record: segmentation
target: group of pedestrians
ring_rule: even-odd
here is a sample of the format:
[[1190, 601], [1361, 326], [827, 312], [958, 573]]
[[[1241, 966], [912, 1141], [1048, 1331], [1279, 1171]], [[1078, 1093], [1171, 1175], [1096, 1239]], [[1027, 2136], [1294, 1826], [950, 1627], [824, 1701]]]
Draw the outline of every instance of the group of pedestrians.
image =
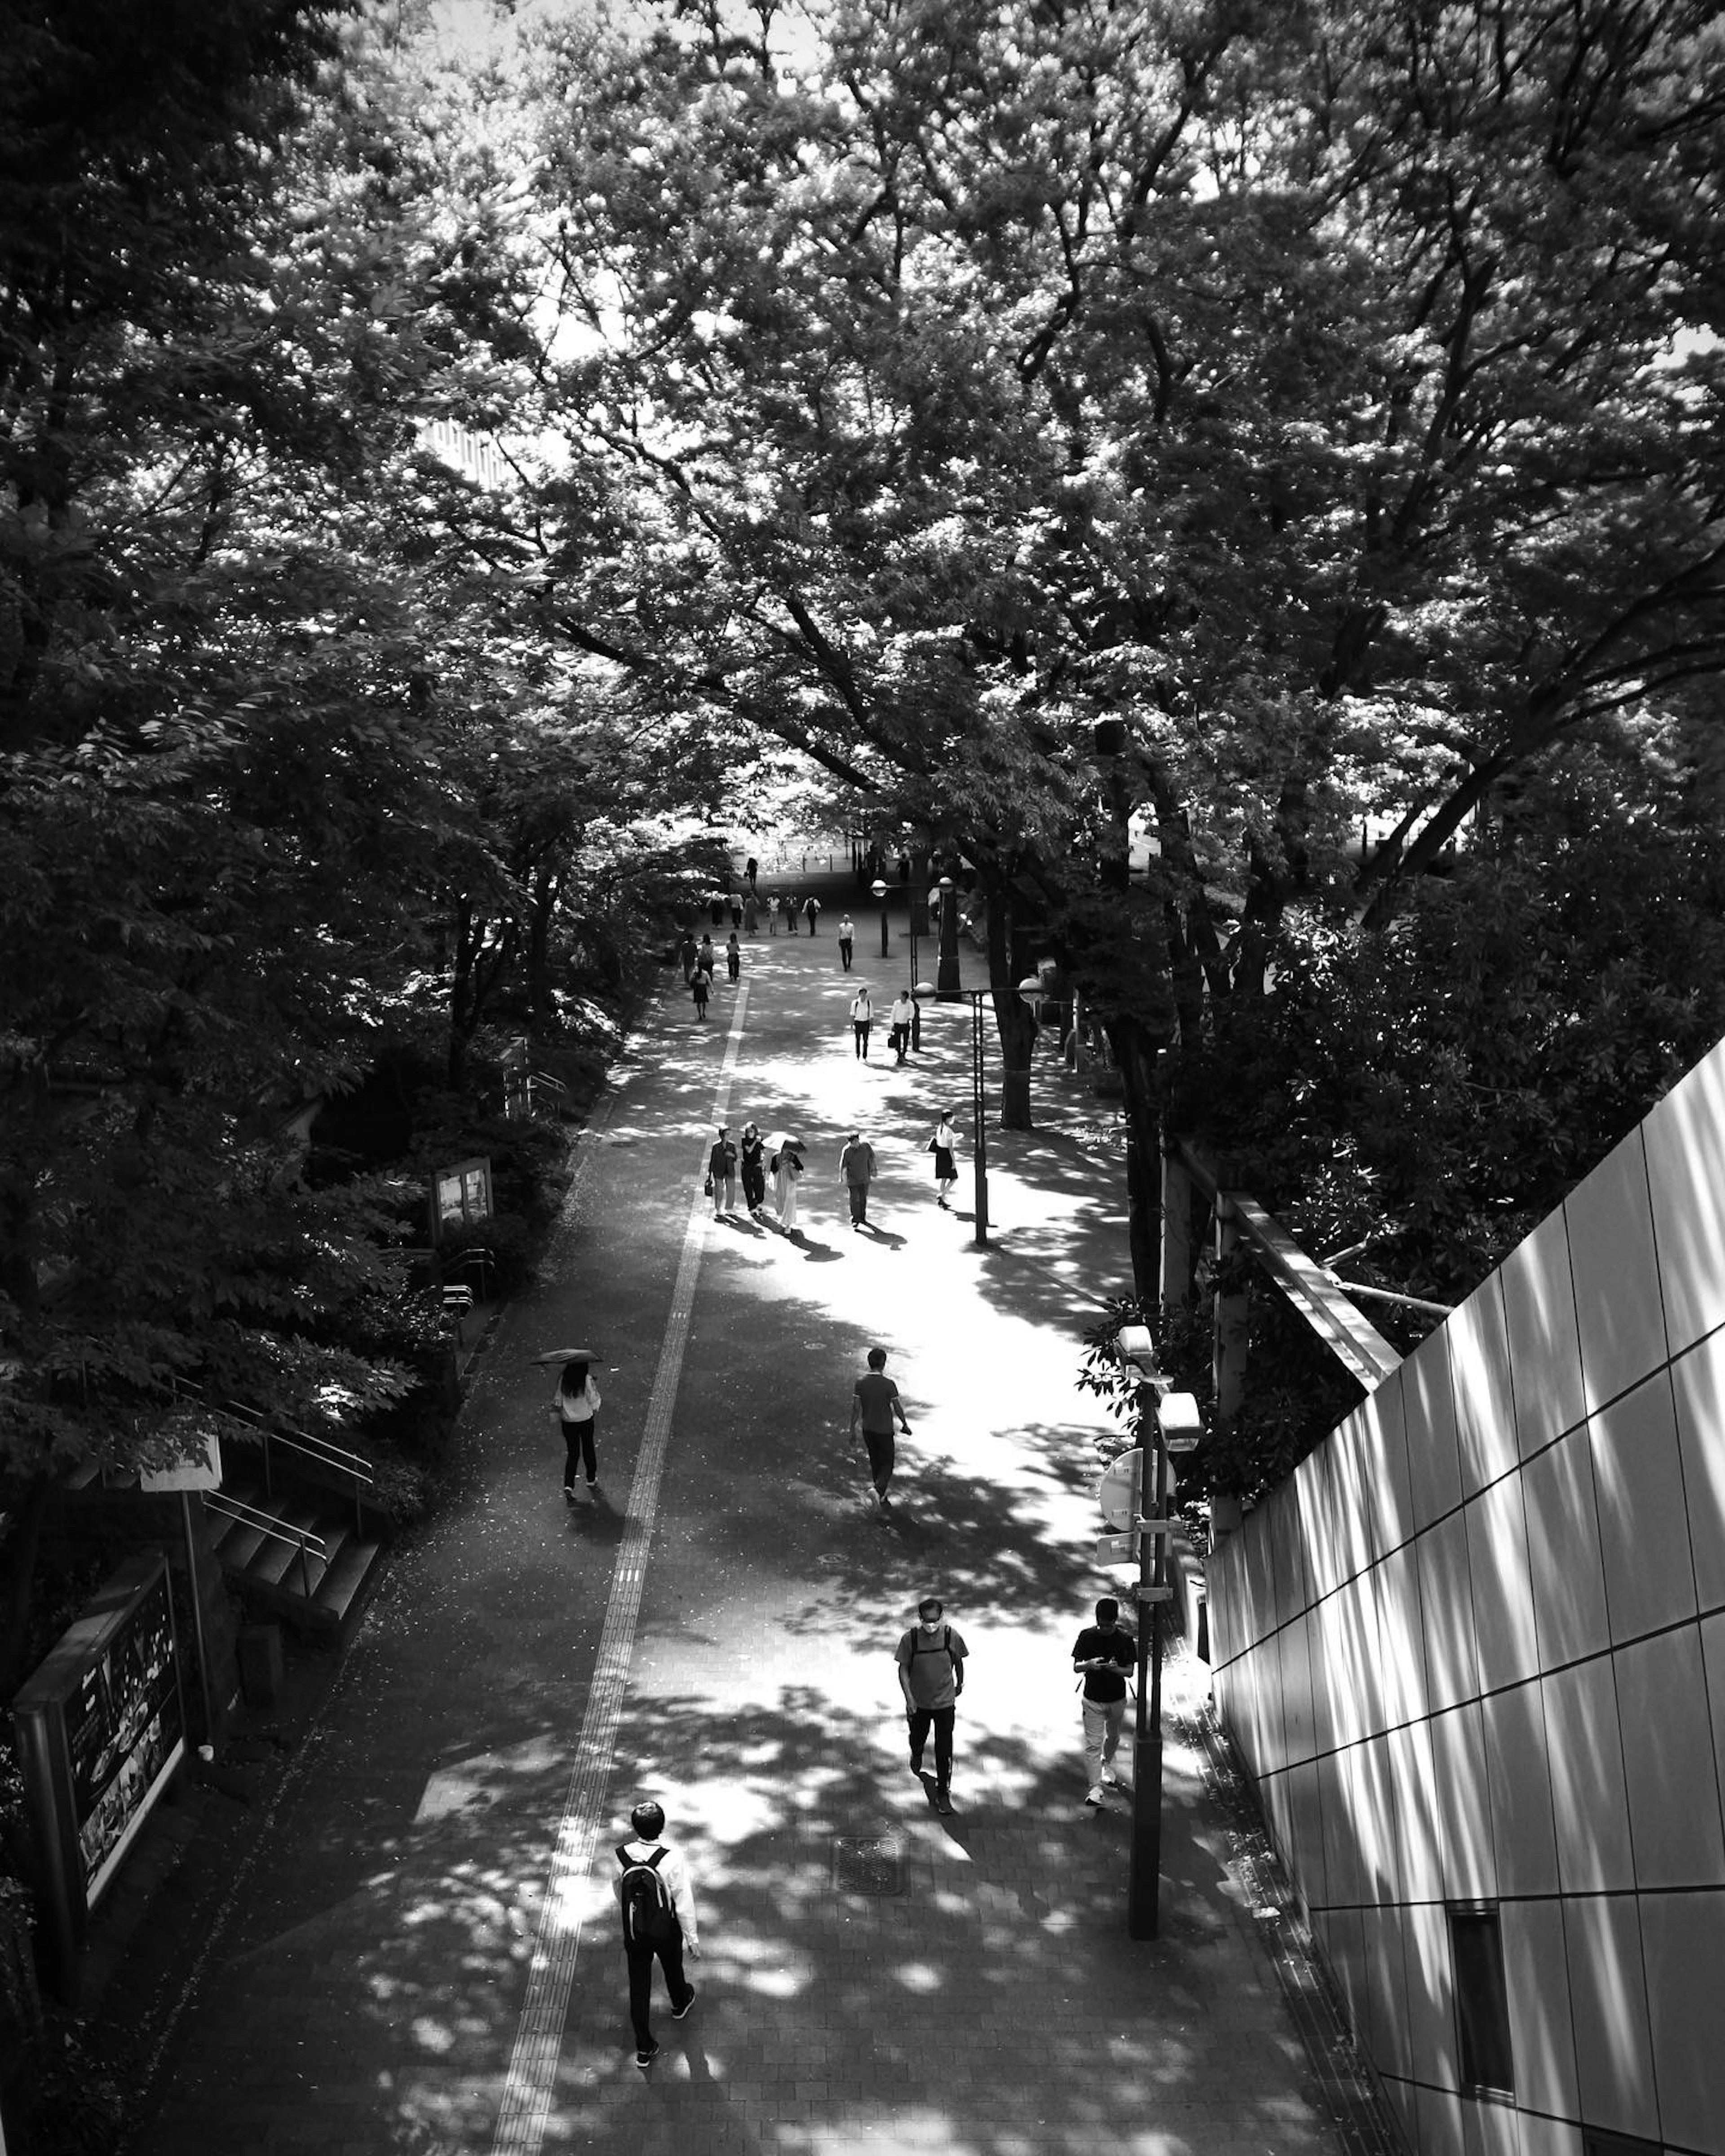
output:
[[[897, 1065], [904, 1065], [913, 1047], [919, 1045], [920, 1009], [913, 993], [906, 989], [900, 991], [889, 1009], [889, 1041]], [[871, 993], [866, 983], [862, 983], [853, 996], [847, 1014], [853, 1036], [854, 1056], [858, 1060], [868, 1060], [874, 1015]]]
[[743, 1126], [738, 1140], [732, 1140], [728, 1126], [719, 1126], [706, 1159], [705, 1194], [711, 1198], [714, 1219], [735, 1216], [739, 1173], [744, 1205], [750, 1218], [759, 1222], [766, 1218], [768, 1177], [773, 1178], [775, 1215], [788, 1234], [796, 1229], [798, 1187], [805, 1171], [803, 1140], [788, 1132], [766, 1137], [752, 1120]]
[[[674, 2020], [685, 2018], [698, 1994], [683, 1965], [700, 1952], [694, 1884], [687, 1861], [665, 1837], [665, 1814], [657, 1800], [644, 1798], [630, 1812], [631, 1836], [616, 1846], [615, 1892], [621, 1914], [636, 2066], [645, 2070], [660, 2051], [649, 2024], [655, 1960], [664, 1972]], [[893, 1656], [902, 1702], [911, 1771], [927, 1789], [931, 1739], [934, 1802], [941, 1815], [951, 1815], [957, 1714], [971, 1650], [962, 1633], [948, 1621], [942, 1599], [928, 1594], [916, 1606], [916, 1621], [900, 1635]], [[1112, 1768], [1122, 1737], [1137, 1648], [1133, 1635], [1119, 1622], [1118, 1600], [1106, 1596], [1095, 1604], [1095, 1622], [1080, 1631], [1072, 1650], [1072, 1664], [1081, 1682], [1088, 1807], [1103, 1807], [1108, 1789], [1122, 1786]], [[896, 1385], [883, 1374], [886, 1352], [876, 1348], [869, 1353], [869, 1372], [857, 1382], [852, 1431], [862, 1427], [872, 1463], [885, 1456], [891, 1473], [891, 1415], [909, 1432]], [[886, 1414], [884, 1455], [872, 1425]]]
[[[685, 930], [678, 952], [685, 985], [691, 994], [697, 1022], [705, 1022], [719, 956], [710, 933], [704, 933], [697, 943], [691, 930]], [[738, 934], [733, 927], [722, 952], [728, 980], [733, 987], [741, 981], [742, 951]]]

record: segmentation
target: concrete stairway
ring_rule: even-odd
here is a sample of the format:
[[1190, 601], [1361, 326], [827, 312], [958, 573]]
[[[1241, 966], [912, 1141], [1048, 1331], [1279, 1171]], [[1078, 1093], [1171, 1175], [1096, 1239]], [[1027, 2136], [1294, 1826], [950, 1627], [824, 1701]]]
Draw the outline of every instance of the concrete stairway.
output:
[[382, 1546], [357, 1532], [353, 1505], [310, 1485], [285, 1482], [278, 1473], [273, 1496], [259, 1482], [228, 1481], [207, 1501], [214, 1548], [231, 1589], [255, 1612], [280, 1618], [311, 1635], [333, 1644], [344, 1642], [355, 1627], [378, 1575]]

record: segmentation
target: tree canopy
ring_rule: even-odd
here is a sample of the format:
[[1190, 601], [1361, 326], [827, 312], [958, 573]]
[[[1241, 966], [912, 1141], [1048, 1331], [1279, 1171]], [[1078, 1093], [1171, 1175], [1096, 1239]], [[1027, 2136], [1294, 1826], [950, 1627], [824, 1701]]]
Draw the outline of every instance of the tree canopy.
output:
[[[1059, 956], [1125, 1072], [1140, 1201], [1163, 1109], [1240, 1158], [1312, 1235], [1371, 1241], [1387, 1271], [1449, 1295], [1717, 1029], [1722, 486], [1720, 173], [1725, 171], [1725, 38], [1703, 0], [819, 0], [795, 8], [706, 1], [498, 27], [485, 54], [427, 40], [428, 9], [363, 12], [298, 0], [9, 9], [0, 85], [0, 1506], [18, 1517], [74, 1457], [125, 1460], [183, 1441], [178, 1387], [211, 1383], [300, 1414], [399, 1380], [336, 1343], [317, 1306], [372, 1233], [366, 1201], [280, 1188], [270, 1112], [357, 1077], [430, 983], [454, 1083], [499, 1000], [549, 1024], [569, 955], [616, 970], [642, 916], [759, 788], [794, 779], [833, 820], [914, 838], [978, 880], [1014, 1115], [1034, 1031], [1012, 990], [1029, 951]], [[1154, 833], [1149, 873], [1127, 874], [1128, 826]]]

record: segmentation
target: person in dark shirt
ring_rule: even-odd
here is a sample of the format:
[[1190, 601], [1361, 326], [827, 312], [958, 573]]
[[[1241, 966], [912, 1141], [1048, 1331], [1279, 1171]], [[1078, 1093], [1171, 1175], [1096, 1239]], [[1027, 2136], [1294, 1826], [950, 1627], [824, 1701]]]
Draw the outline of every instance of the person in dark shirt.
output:
[[895, 1420], [906, 1435], [911, 1432], [896, 1383], [884, 1374], [887, 1351], [877, 1347], [868, 1352], [868, 1371], [855, 1383], [850, 1420], [853, 1443], [860, 1434], [867, 1450], [875, 1502], [883, 1511], [892, 1509], [887, 1491], [896, 1461]]
[[1088, 1780], [1086, 1804], [1096, 1808], [1105, 1804], [1106, 1788], [1120, 1786], [1112, 1768], [1124, 1721], [1128, 1676], [1135, 1664], [1136, 1643], [1132, 1635], [1118, 1623], [1119, 1604], [1114, 1598], [1104, 1598], [1096, 1604], [1096, 1624], [1080, 1632], [1073, 1650], [1074, 1669], [1082, 1676], [1084, 1741]]

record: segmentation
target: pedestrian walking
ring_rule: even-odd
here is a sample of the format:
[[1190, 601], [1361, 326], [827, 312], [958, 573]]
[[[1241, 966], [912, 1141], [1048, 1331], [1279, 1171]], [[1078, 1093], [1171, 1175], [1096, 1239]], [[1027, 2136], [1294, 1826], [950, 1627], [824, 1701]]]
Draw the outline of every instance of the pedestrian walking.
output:
[[697, 957], [697, 964], [710, 983], [716, 971], [716, 956], [710, 933], [704, 932], [701, 940]]
[[752, 892], [757, 888], [758, 864], [757, 857], [748, 857], [746, 866], [746, 877]]
[[778, 1140], [768, 1163], [769, 1171], [774, 1178], [776, 1208], [780, 1225], [788, 1234], [795, 1230], [798, 1214], [798, 1185], [804, 1171], [800, 1154], [800, 1140], [785, 1137]]
[[869, 1187], [876, 1172], [876, 1157], [871, 1146], [855, 1131], [850, 1132], [839, 1158], [839, 1171], [848, 1192], [852, 1229], [859, 1229], [867, 1224], [867, 1206]]
[[769, 892], [761, 894], [761, 901], [765, 909], [769, 934], [774, 936], [778, 934], [780, 909], [778, 901]]
[[854, 923], [848, 913], [841, 917], [837, 931], [839, 951], [843, 971], [851, 971], [853, 959], [855, 930]]
[[803, 911], [807, 921], [809, 935], [812, 937], [816, 934], [818, 916], [822, 909], [820, 901], [811, 893], [804, 901]]
[[685, 984], [689, 986], [698, 960], [698, 947], [691, 932], [685, 927], [679, 945], [678, 954]]
[[890, 1009], [890, 1043], [895, 1050], [898, 1065], [905, 1064], [911, 1043], [914, 1009], [912, 998], [908, 991], [899, 992]]
[[690, 978], [691, 992], [697, 1020], [703, 1022], [706, 1019], [709, 993], [708, 977], [705, 970], [697, 964]]
[[654, 1960], [663, 1969], [674, 2020], [682, 2020], [695, 2002], [697, 1990], [685, 1972], [684, 1960], [699, 1956], [698, 1921], [692, 1881], [686, 1859], [663, 1838], [666, 1817], [660, 1804], [650, 1799], [637, 1803], [630, 1814], [632, 1836], [615, 1847], [619, 1869], [615, 1884], [628, 1969], [629, 2008], [638, 2067], [649, 2067], [660, 2049], [649, 2027]]
[[727, 1127], [721, 1126], [709, 1154], [705, 1189], [712, 1197], [714, 1217], [734, 1212], [736, 1204], [736, 1178], [739, 1156], [736, 1143], [729, 1137]]
[[868, 988], [865, 984], [859, 989], [851, 1002], [849, 1014], [854, 1037], [854, 1050], [855, 1057], [861, 1060], [868, 1060], [870, 1033], [872, 1018], [872, 1008]]
[[948, 1111], [943, 1110], [925, 1149], [933, 1155], [938, 1204], [944, 1209], [949, 1209], [949, 1189], [957, 1180], [954, 1158], [957, 1140]]
[[596, 1413], [602, 1402], [600, 1389], [592, 1376], [590, 1358], [573, 1358], [563, 1363], [552, 1405], [558, 1418], [566, 1451], [562, 1489], [566, 1505], [575, 1505], [578, 1464], [589, 1493], [597, 1489]]
[[1128, 1676], [1135, 1664], [1136, 1642], [1131, 1632], [1118, 1624], [1119, 1604], [1111, 1596], [1096, 1603], [1094, 1625], [1081, 1630], [1072, 1650], [1074, 1668], [1081, 1679], [1084, 1748], [1087, 1774], [1086, 1804], [1098, 1808], [1105, 1803], [1106, 1788], [1119, 1786], [1112, 1768], [1121, 1736], [1127, 1698]]
[[743, 905], [743, 929], [745, 933], [752, 937], [757, 932], [758, 919], [758, 900], [752, 886]]
[[741, 928], [743, 917], [743, 902], [742, 893], [734, 891], [730, 894], [729, 905], [732, 924], [734, 932]]
[[787, 893], [783, 900], [782, 907], [786, 935], [794, 936], [796, 932], [796, 923], [798, 903], [794, 893]]
[[896, 1464], [895, 1419], [906, 1435], [911, 1434], [896, 1383], [884, 1374], [887, 1351], [879, 1347], [869, 1350], [867, 1371], [855, 1382], [850, 1425], [854, 1445], [860, 1435], [867, 1451], [873, 1491], [880, 1510], [892, 1510], [888, 1488]]
[[744, 1126], [741, 1136], [741, 1171], [744, 1201], [752, 1219], [760, 1219], [765, 1202], [765, 1145], [758, 1126], [752, 1122]]
[[934, 1740], [937, 1804], [943, 1815], [952, 1811], [950, 1794], [956, 1702], [963, 1689], [968, 1649], [959, 1633], [944, 1622], [943, 1604], [930, 1596], [918, 1604], [918, 1625], [902, 1635], [895, 1656], [906, 1712], [911, 1770], [922, 1777], [925, 1748], [932, 1728]]
[[737, 932], [734, 929], [727, 941], [726, 957], [729, 980], [734, 985], [739, 981], [741, 968], [741, 949]]

